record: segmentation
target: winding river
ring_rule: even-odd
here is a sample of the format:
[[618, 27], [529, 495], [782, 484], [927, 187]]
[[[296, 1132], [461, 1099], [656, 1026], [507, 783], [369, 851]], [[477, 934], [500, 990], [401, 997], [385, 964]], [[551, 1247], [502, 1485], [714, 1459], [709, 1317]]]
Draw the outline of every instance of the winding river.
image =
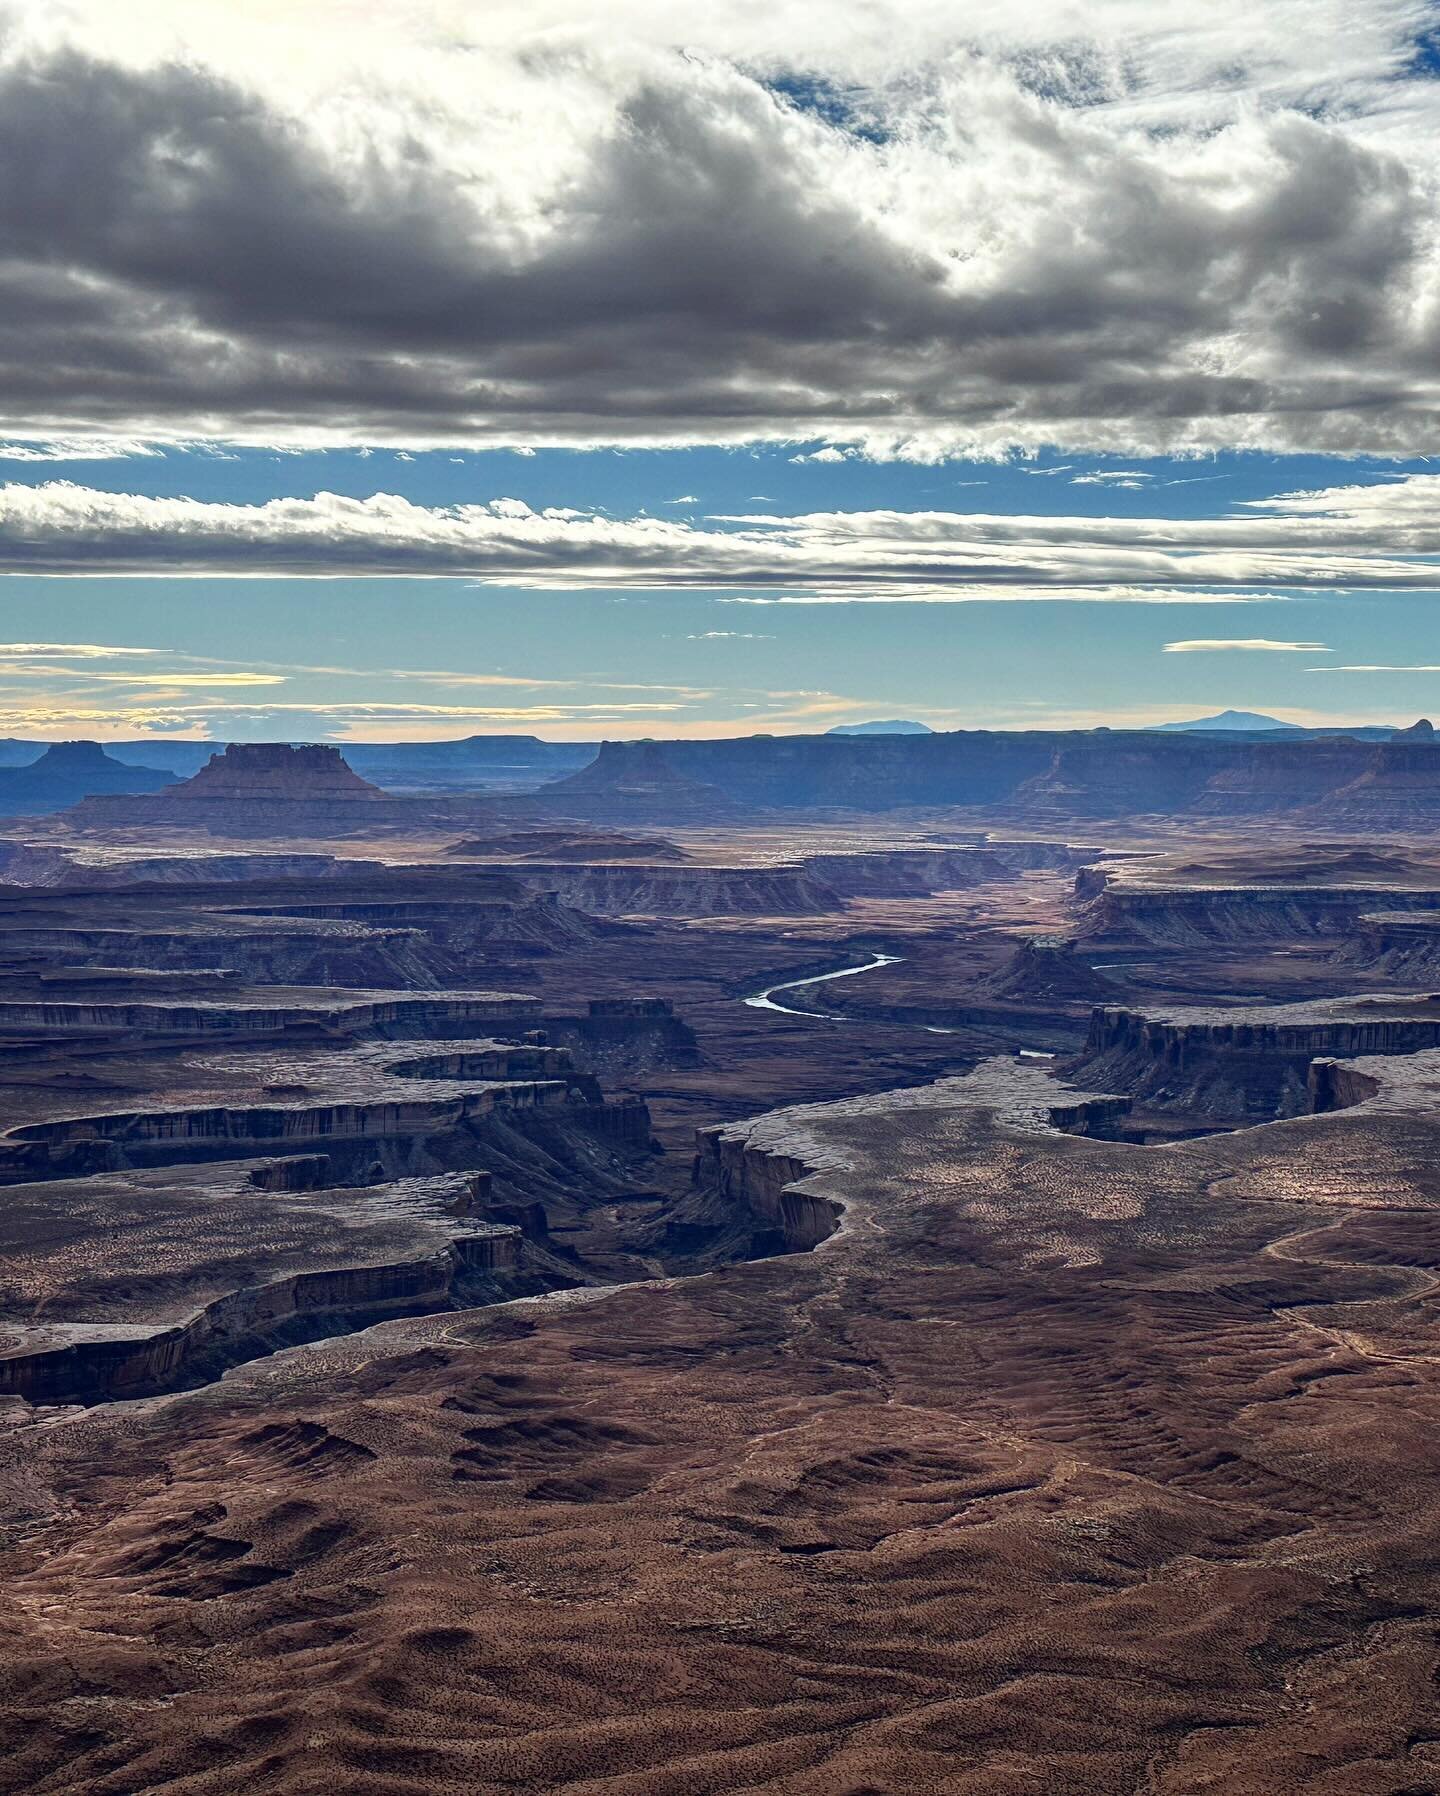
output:
[[833, 980], [859, 975], [901, 961], [904, 957], [875, 952], [871, 961], [858, 966], [847, 966], [833, 971], [773, 985], [760, 993], [743, 999], [743, 1003], [749, 1007], [777, 1012], [788, 1015], [821, 1018], [828, 1020], [851, 1021], [855, 1019], [821, 1011], [806, 1009], [775, 1002], [773, 994], [791, 992]]

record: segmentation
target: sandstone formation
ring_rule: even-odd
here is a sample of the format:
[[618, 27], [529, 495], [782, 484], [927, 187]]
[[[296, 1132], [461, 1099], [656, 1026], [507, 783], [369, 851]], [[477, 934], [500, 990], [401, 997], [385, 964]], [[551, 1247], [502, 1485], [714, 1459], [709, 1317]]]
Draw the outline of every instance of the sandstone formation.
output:
[[1214, 942], [1349, 937], [1361, 915], [1382, 908], [1429, 910], [1440, 906], [1440, 886], [1412, 888], [1351, 885], [1193, 885], [1091, 877], [1080, 890], [1087, 899], [1087, 934], [1093, 939], [1112, 938], [1191, 946]]
[[1440, 985], [1440, 909], [1412, 911], [1384, 910], [1361, 914], [1345, 937], [1336, 945], [1332, 956], [1338, 965], [1354, 965], [1402, 985], [1418, 986], [1428, 981]]
[[802, 862], [736, 867], [623, 861], [619, 863], [549, 864], [538, 862], [498, 863], [496, 869], [537, 891], [548, 893], [567, 905], [599, 916], [812, 915], [843, 908], [839, 894]]
[[504, 833], [489, 837], [466, 838], [451, 844], [444, 852], [458, 857], [506, 860], [516, 858], [563, 862], [642, 860], [648, 862], [682, 862], [686, 857], [683, 850], [664, 838], [627, 836], [615, 833], [578, 830], [541, 829]]
[[[208, 858], [99, 836], [12, 841], [11, 867], [57, 877], [0, 889], [0, 1595], [8, 1643], [0, 1678], [1, 1789], [38, 1796], [690, 1796], [1415, 1796], [1437, 1785], [1437, 1378], [1432, 1307], [1440, 1254], [1440, 1003], [1388, 970], [1427, 952], [1440, 867], [1422, 830], [1387, 843], [1285, 825], [1134, 817], [1082, 849], [1063, 806], [1098, 817], [1128, 777], [1138, 804], [1154, 766], [1192, 790], [1180, 737], [1081, 756], [1052, 734], [846, 742], [696, 745], [734, 802], [773, 814], [687, 834], [675, 859], [649, 824], [617, 836], [542, 807], [478, 825], [464, 856], [434, 826], [300, 865], [282, 839], [220, 850], [238, 873], [174, 882], [157, 864]], [[891, 813], [786, 816], [778, 791], [849, 766], [850, 790]], [[956, 791], [989, 789], [991, 810], [1032, 779], [1032, 818], [967, 817]], [[942, 797], [905, 797], [909, 752]], [[378, 814], [389, 798], [331, 798]]]
[[[1419, 1791], [1432, 1781], [1436, 1732], [1433, 1541], [1435, 1375], [1424, 1296], [1435, 1251], [1434, 1118], [1370, 1102], [1237, 1135], [1144, 1150], [1054, 1131], [1052, 1081], [1009, 1065], [913, 1092], [791, 1111], [729, 1136], [705, 1162], [737, 1210], [816, 1248], [691, 1279], [406, 1320], [238, 1370], [203, 1392], [84, 1418], [2, 1444], [8, 1486], [35, 1531], [6, 1571], [17, 1776], [50, 1791], [300, 1789], [630, 1792], [1038, 1792], [1066, 1796], [1145, 1788], [1160, 1796]], [[1381, 1155], [1387, 1176], [1358, 1190], [1314, 1167], [1363, 1169]]]
[[172, 774], [133, 766], [112, 757], [96, 742], [74, 741], [53, 744], [28, 765], [0, 768], [0, 817], [33, 816], [62, 810], [92, 795], [152, 793], [176, 784]]
[[646, 825], [674, 822], [725, 824], [742, 818], [745, 809], [722, 786], [697, 779], [673, 767], [657, 743], [627, 744], [622, 765], [596, 763], [549, 785], [517, 808], [523, 813], [544, 813], [602, 823]]
[[949, 732], [920, 736], [834, 736], [605, 744], [590, 767], [536, 795], [548, 804], [584, 796], [584, 816], [619, 815], [645, 791], [669, 796], [655, 811], [671, 822], [703, 821], [721, 793], [731, 807], [842, 807], [862, 811], [911, 806], [958, 806], [1046, 822], [1147, 815], [1222, 818], [1263, 815], [1389, 831], [1432, 827], [1440, 817], [1440, 746], [1422, 735], [1399, 742], [1375, 742], [1344, 736], [1260, 741], [1238, 736], [1133, 731], [1037, 732]]
[[377, 801], [385, 796], [378, 787], [356, 775], [345, 762], [338, 748], [326, 745], [293, 746], [281, 744], [246, 743], [230, 745], [191, 778], [174, 787], [173, 799], [189, 802], [235, 799], [247, 801], [268, 799], [280, 803], [323, 801]]
[[340, 837], [397, 828], [444, 827], [487, 820], [489, 809], [472, 798], [396, 798], [355, 774], [336, 747], [324, 745], [231, 744], [190, 779], [172, 785], [163, 795], [144, 799], [92, 798], [74, 806], [59, 819], [66, 828], [83, 834], [113, 830], [201, 830], [218, 837]]
[[1308, 1072], [1313, 1059], [1415, 1054], [1440, 1046], [1440, 998], [1421, 994], [1411, 997], [1366, 996], [1270, 1006], [1141, 1010], [1113, 1004], [1096, 1008], [1085, 1050], [1071, 1068], [1071, 1076], [1140, 1098], [1152, 1105], [1231, 1120], [1264, 1119], [1303, 1112], [1308, 1106]]

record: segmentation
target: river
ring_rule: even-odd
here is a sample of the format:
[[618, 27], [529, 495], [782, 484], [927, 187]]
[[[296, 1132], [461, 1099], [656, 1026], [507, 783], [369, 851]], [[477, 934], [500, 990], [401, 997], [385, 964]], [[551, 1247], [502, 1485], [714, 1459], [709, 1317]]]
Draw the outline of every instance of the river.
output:
[[821, 1018], [828, 1020], [850, 1021], [854, 1019], [820, 1011], [789, 1006], [774, 1001], [773, 994], [779, 992], [790, 992], [842, 978], [850, 977], [901, 961], [904, 957], [875, 952], [870, 962], [857, 966], [847, 966], [830, 972], [776, 984], [755, 995], [745, 998], [743, 1002], [746, 1006], [797, 1016]]

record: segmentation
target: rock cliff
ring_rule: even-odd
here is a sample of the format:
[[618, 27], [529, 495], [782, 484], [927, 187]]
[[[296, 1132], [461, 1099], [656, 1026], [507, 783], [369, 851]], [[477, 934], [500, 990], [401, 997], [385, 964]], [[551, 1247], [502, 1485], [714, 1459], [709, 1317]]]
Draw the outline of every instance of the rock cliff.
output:
[[227, 746], [192, 777], [175, 786], [170, 796], [176, 801], [191, 802], [235, 799], [245, 801], [268, 799], [282, 803], [319, 801], [372, 802], [385, 797], [380, 788], [359, 776], [348, 765], [337, 747], [325, 745], [294, 746], [274, 743], [240, 743]]
[[1290, 1005], [1146, 1010], [1117, 1005], [1096, 1007], [1085, 1051], [1068, 1069], [1070, 1076], [1130, 1094], [1152, 1106], [1229, 1120], [1253, 1121], [1306, 1113], [1313, 1106], [1308, 1095], [1311, 1063], [1319, 1057], [1412, 1055], [1440, 1046], [1440, 997], [1359, 997]]
[[606, 743], [590, 768], [542, 792], [548, 805], [569, 792], [598, 807], [626, 793], [666, 792], [666, 820], [699, 821], [718, 793], [733, 806], [889, 809], [905, 806], [985, 807], [1007, 816], [1050, 822], [1154, 814], [1209, 817], [1269, 815], [1362, 822], [1378, 829], [1405, 829], [1440, 818], [1440, 745], [1425, 737], [1379, 743], [1342, 736], [1260, 742], [1214, 735], [1131, 731], [1051, 732], [958, 732], [915, 737], [769, 737], [639, 744]]
[[131, 829], [194, 829], [234, 839], [340, 837], [390, 829], [489, 825], [493, 814], [486, 803], [462, 796], [406, 797], [389, 794], [356, 774], [333, 745], [231, 744], [191, 778], [147, 798], [92, 797], [64, 812], [58, 823], [78, 833]]

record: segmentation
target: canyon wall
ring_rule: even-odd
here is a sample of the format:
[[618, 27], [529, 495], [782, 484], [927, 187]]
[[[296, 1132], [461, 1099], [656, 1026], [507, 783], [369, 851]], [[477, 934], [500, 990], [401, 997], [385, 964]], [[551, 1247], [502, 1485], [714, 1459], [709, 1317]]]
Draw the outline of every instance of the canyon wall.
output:
[[1183, 1009], [1162, 1013], [1117, 1005], [1096, 1007], [1086, 1045], [1079, 1059], [1067, 1068], [1067, 1077], [1129, 1093], [1155, 1107], [1226, 1119], [1267, 1120], [1312, 1110], [1311, 1068], [1317, 1057], [1404, 1056], [1440, 1046], [1440, 1005], [1421, 998], [1328, 1000], [1305, 1004], [1226, 1009]]
[[1077, 879], [1077, 895], [1085, 904], [1084, 931], [1087, 938], [1145, 942], [1182, 947], [1228, 942], [1241, 943], [1349, 936], [1362, 914], [1382, 909], [1427, 910], [1440, 906], [1440, 890], [1350, 886], [1148, 885], [1106, 879], [1097, 869]]
[[1381, 744], [1347, 737], [1265, 741], [1210, 735], [1116, 730], [1083, 732], [945, 732], [924, 736], [862, 737], [762, 737], [641, 744], [607, 743], [585, 771], [542, 790], [546, 802], [560, 809], [568, 799], [596, 808], [606, 797], [670, 782], [670, 811], [684, 813], [687, 786], [752, 807], [834, 807], [874, 810], [911, 806], [987, 807], [1044, 820], [1158, 813], [1217, 817], [1314, 813], [1318, 822], [1353, 821], [1378, 829], [1408, 828], [1440, 818], [1440, 744], [1423, 740]]

